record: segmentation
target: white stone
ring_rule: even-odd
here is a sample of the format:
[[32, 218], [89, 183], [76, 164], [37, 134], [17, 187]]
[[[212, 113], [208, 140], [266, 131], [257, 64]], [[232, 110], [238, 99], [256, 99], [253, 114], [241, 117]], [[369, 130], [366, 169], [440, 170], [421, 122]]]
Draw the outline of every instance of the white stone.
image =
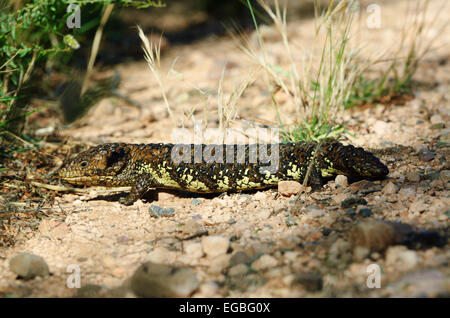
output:
[[269, 268], [274, 267], [278, 264], [277, 260], [273, 257], [269, 255], [265, 254], [260, 257], [255, 261], [252, 263], [252, 267], [258, 270], [266, 269]]
[[337, 175], [335, 179], [335, 186], [340, 186], [338, 187], [346, 188], [348, 185], [348, 180], [347, 176], [341, 175]]
[[210, 257], [214, 257], [220, 255], [225, 254], [229, 248], [230, 242], [228, 238], [221, 236], [207, 236], [202, 238], [202, 247], [205, 254]]
[[395, 267], [397, 267], [402, 270], [408, 270], [414, 268], [418, 263], [420, 259], [418, 255], [415, 251], [409, 250], [404, 246], [393, 246], [389, 247], [386, 253], [386, 264]]
[[284, 196], [289, 197], [298, 193], [303, 187], [299, 182], [293, 181], [282, 181], [278, 183], [278, 191], [280, 194]]
[[202, 244], [198, 242], [185, 242], [184, 245], [184, 250], [186, 254], [190, 257], [195, 258], [200, 258], [204, 255], [202, 247]]
[[396, 186], [393, 182], [389, 182], [383, 187], [382, 192], [382, 193], [387, 194], [394, 194], [398, 192], [398, 186]]

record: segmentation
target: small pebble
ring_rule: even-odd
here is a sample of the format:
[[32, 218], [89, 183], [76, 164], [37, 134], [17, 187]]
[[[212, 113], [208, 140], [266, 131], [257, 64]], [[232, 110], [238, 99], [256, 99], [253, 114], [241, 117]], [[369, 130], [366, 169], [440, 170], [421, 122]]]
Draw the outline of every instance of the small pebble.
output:
[[248, 271], [248, 266], [244, 264], [238, 264], [231, 267], [228, 272], [228, 275], [232, 276], [236, 276], [245, 275]]
[[230, 244], [230, 240], [228, 238], [221, 236], [207, 236], [202, 238], [202, 242], [201, 243], [203, 250], [206, 255], [210, 257], [214, 257], [219, 255], [226, 254]]
[[429, 298], [433, 298], [448, 297], [449, 283], [449, 277], [438, 269], [422, 269], [416, 271], [408, 272], [398, 280], [389, 284], [390, 289], [393, 293], [392, 297]]
[[326, 215], [326, 212], [322, 209], [316, 205], [310, 205], [306, 207], [305, 208], [305, 212], [306, 212], [313, 218], [318, 218], [322, 217]]
[[411, 182], [419, 182], [420, 180], [420, 176], [417, 172], [413, 171], [411, 171], [406, 173], [406, 179]]
[[367, 201], [363, 198], [355, 197], [351, 197], [346, 199], [341, 202], [341, 207], [344, 208], [348, 208], [353, 207], [359, 205], [367, 205]]
[[197, 242], [185, 242], [184, 246], [183, 247], [185, 252], [189, 257], [196, 258], [200, 258], [202, 257], [204, 253], [203, 254], [202, 244]]
[[21, 253], [12, 258], [9, 263], [10, 270], [22, 278], [27, 280], [39, 276], [44, 277], [49, 275], [49, 270], [48, 266], [42, 257], [33, 254], [27, 253]]
[[229, 225], [230, 224], [235, 224], [236, 222], [237, 221], [233, 218], [231, 218], [227, 221]]
[[371, 216], [372, 212], [371, 209], [367, 208], [363, 208], [359, 210], [359, 214], [363, 216], [363, 217], [367, 217]]
[[418, 255], [415, 251], [409, 250], [404, 246], [393, 246], [388, 248], [386, 252], [386, 264], [399, 268], [403, 270], [409, 270], [415, 267], [418, 263], [420, 259]]
[[264, 254], [252, 263], [252, 268], [254, 268], [258, 270], [261, 270], [269, 268], [274, 267], [278, 264], [278, 261], [273, 256], [266, 254]]
[[239, 264], [248, 264], [251, 260], [250, 256], [249, 256], [243, 251], [238, 251], [234, 253], [230, 259], [230, 263], [229, 264], [231, 267], [236, 265]]
[[199, 284], [198, 280], [194, 272], [189, 267], [178, 267], [162, 264], [158, 264], [150, 262], [145, 262], [134, 273], [130, 280], [130, 289], [137, 297], [187, 297], [193, 293], [197, 288]]
[[444, 182], [450, 182], [450, 170], [442, 170], [439, 174], [440, 179]]
[[203, 297], [209, 298], [216, 295], [219, 289], [219, 286], [214, 282], [208, 282], [201, 285], [200, 284], [199, 290], [201, 297], [205, 298]]
[[394, 194], [398, 192], [398, 186], [397, 186], [392, 182], [388, 182], [381, 191], [385, 194]]
[[154, 205], [151, 205], [149, 208], [150, 215], [153, 217], [157, 218], [166, 216], [173, 216], [176, 214], [174, 213], [175, 209], [173, 208], [165, 208]]
[[288, 197], [289, 197], [298, 193], [303, 187], [299, 182], [293, 181], [282, 181], [278, 183], [278, 192], [282, 195]]
[[312, 292], [316, 292], [322, 290], [323, 286], [323, 282], [322, 275], [318, 272], [303, 272], [303, 273], [296, 274], [292, 284], [299, 284], [303, 286], [307, 291]]
[[433, 160], [435, 158], [435, 154], [433, 152], [429, 151], [423, 151], [418, 155], [419, 159], [425, 162], [427, 162]]
[[286, 218], [285, 221], [286, 226], [290, 227], [293, 226], [297, 225], [297, 218], [293, 216], [290, 216]]
[[444, 123], [443, 119], [442, 118], [439, 114], [434, 114], [436, 115], [431, 116], [430, 119], [431, 124], [435, 124]]
[[348, 180], [347, 176], [341, 175], [337, 175], [335, 179], [335, 185], [336, 189], [338, 187], [346, 188], [348, 185]]
[[88, 284], [83, 286], [77, 290], [76, 298], [97, 298], [101, 296], [107, 292], [107, 288], [103, 286], [92, 284]]
[[366, 259], [369, 255], [370, 253], [370, 249], [366, 247], [360, 246], [356, 246], [353, 251], [353, 257], [356, 262], [361, 262]]
[[191, 205], [196, 206], [201, 204], [202, 202], [202, 200], [198, 198], [193, 198], [191, 202]]
[[425, 201], [419, 200], [412, 203], [409, 208], [409, 212], [413, 214], [417, 214], [425, 211], [429, 207], [423, 202]]

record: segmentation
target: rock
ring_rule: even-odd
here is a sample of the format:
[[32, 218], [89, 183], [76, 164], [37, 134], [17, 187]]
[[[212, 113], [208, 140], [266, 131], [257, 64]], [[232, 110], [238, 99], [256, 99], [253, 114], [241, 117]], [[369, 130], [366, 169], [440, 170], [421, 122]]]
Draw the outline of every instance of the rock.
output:
[[238, 264], [231, 267], [228, 272], [228, 275], [232, 276], [236, 276], [245, 275], [248, 271], [248, 266], [244, 264]]
[[348, 186], [348, 180], [347, 176], [341, 175], [337, 175], [335, 179], [335, 186], [336, 188], [340, 187], [345, 188]]
[[420, 176], [417, 172], [413, 171], [411, 171], [406, 173], [406, 179], [411, 182], [419, 182], [420, 180]]
[[305, 287], [306, 290], [312, 292], [316, 292], [322, 290], [323, 286], [323, 280], [321, 274], [318, 272], [304, 272], [302, 273], [296, 274], [294, 278], [292, 283], [295, 284], [299, 284]]
[[398, 192], [398, 186], [396, 186], [393, 182], [389, 182], [383, 187], [382, 192], [382, 193], [387, 194], [394, 194]]
[[199, 283], [195, 274], [189, 267], [178, 267], [161, 264], [146, 262], [139, 267], [130, 279], [130, 289], [137, 297], [187, 297], [193, 293], [198, 287]]
[[97, 298], [105, 295], [107, 291], [107, 288], [103, 286], [92, 284], [87, 284], [78, 289], [75, 298]]
[[444, 297], [449, 297], [449, 292], [450, 280], [448, 276], [436, 269], [424, 269], [426, 270], [421, 270], [410, 272], [406, 274], [398, 280], [388, 285], [387, 288], [389, 294], [395, 297], [429, 298]]
[[353, 251], [353, 259], [357, 262], [361, 262], [368, 257], [370, 253], [370, 249], [366, 247], [360, 246], [356, 246]]
[[249, 255], [248, 255], [243, 251], [238, 251], [234, 253], [231, 258], [230, 261], [229, 265], [232, 267], [239, 264], [246, 264], [250, 263], [251, 259]]
[[338, 238], [330, 247], [328, 251], [328, 262], [329, 262], [331, 266], [346, 266], [346, 265], [351, 259], [352, 258], [351, 247], [350, 243], [346, 241], [341, 238]]
[[347, 198], [348, 194], [344, 193], [340, 193], [338, 194], [333, 196], [333, 201], [337, 204], [339, 205], [340, 204]]
[[345, 215], [351, 217], [353, 219], [356, 215], [356, 209], [354, 208], [348, 208], [344, 210]]
[[231, 256], [230, 254], [221, 254], [219, 255], [214, 257], [209, 260], [208, 263], [209, 267], [208, 268], [208, 273], [215, 275], [217, 275], [222, 273], [226, 270], [225, 269], [229, 267], [229, 263]]
[[430, 129], [435, 130], [440, 130], [445, 128], [445, 123], [439, 123], [431, 125]]
[[372, 252], [381, 252], [391, 245], [399, 244], [405, 240], [413, 231], [413, 228], [407, 224], [371, 220], [367, 220], [360, 223], [351, 229], [349, 236], [349, 240], [353, 247], [359, 246], [366, 247]]
[[409, 208], [409, 212], [412, 214], [418, 214], [422, 212], [427, 210], [428, 206], [428, 205], [425, 204], [423, 200], [417, 200], [411, 204]]
[[341, 207], [343, 208], [347, 208], [354, 207], [358, 205], [367, 205], [367, 201], [363, 198], [355, 197], [351, 197], [346, 199], [341, 202]]
[[376, 135], [381, 138], [381, 137], [385, 137], [391, 135], [392, 131], [391, 124], [385, 122], [380, 120], [378, 120], [374, 123], [373, 128], [373, 130]]
[[151, 205], [149, 208], [150, 215], [153, 217], [157, 218], [162, 217], [173, 216], [175, 215], [174, 210], [175, 212], [174, 208], [165, 208], [154, 205]]
[[214, 282], [206, 282], [208, 283], [203, 283], [199, 288], [200, 297], [205, 298], [210, 298], [216, 295], [219, 289], [219, 286]]
[[196, 258], [200, 258], [202, 257], [204, 253], [203, 254], [202, 244], [197, 242], [185, 242], [183, 247], [185, 252], [189, 257]]
[[20, 253], [11, 259], [9, 263], [10, 270], [22, 278], [27, 280], [39, 276], [44, 277], [49, 275], [49, 270], [48, 266], [42, 257], [33, 254], [27, 253]]
[[389, 247], [386, 253], [386, 264], [402, 270], [409, 270], [413, 268], [418, 264], [419, 260], [419, 256], [415, 251], [409, 250], [404, 246], [393, 246]]
[[264, 254], [255, 261], [252, 264], [252, 268], [254, 268], [258, 270], [269, 269], [267, 268], [275, 267], [278, 263], [278, 261], [273, 257], [267, 254]]
[[202, 202], [202, 200], [198, 198], [193, 198], [191, 202], [191, 205], [196, 206], [201, 204]]
[[286, 226], [290, 227], [293, 226], [297, 225], [297, 222], [298, 218], [294, 216], [290, 216], [286, 218], [285, 221]]
[[428, 151], [424, 151], [420, 152], [418, 156], [421, 161], [427, 162], [433, 160], [435, 158], [435, 154], [433, 152], [426, 150]]
[[273, 211], [272, 209], [261, 209], [258, 213], [259, 217], [262, 219], [267, 219], [272, 215]]
[[427, 146], [427, 145], [420, 143], [418, 144], [414, 144], [413, 147], [416, 153], [419, 153], [425, 151], [429, 151], [428, 147]]
[[415, 197], [416, 195], [416, 185], [411, 184], [407, 184], [407, 185], [402, 186], [398, 193], [401, 196], [400, 199], [405, 200], [410, 198], [411, 197]]
[[202, 238], [202, 242], [201, 242], [203, 250], [206, 255], [210, 257], [214, 257], [226, 253], [229, 247], [230, 243], [229, 239], [225, 237], [219, 236], [207, 236]]
[[439, 174], [440, 179], [444, 182], [450, 182], [450, 170], [442, 170]]
[[352, 183], [349, 187], [349, 189], [354, 193], [359, 192], [357, 193], [363, 194], [367, 194], [381, 190], [381, 185], [380, 185], [368, 180], [363, 180]]
[[127, 244], [133, 241], [133, 239], [128, 237], [124, 235], [119, 235], [121, 236], [117, 237], [117, 243], [122, 244]]
[[278, 192], [282, 195], [288, 197], [289, 197], [296, 194], [301, 190], [303, 189], [303, 187], [299, 182], [293, 181], [282, 181], [278, 183]]
[[432, 116], [431, 115], [430, 120], [431, 124], [439, 124], [444, 123], [444, 121], [440, 115], [438, 114], [436, 114]]
[[163, 247], [157, 247], [152, 251], [150, 252], [147, 259], [152, 262], [155, 263], [165, 263], [167, 262], [169, 258], [170, 252], [169, 250]]
[[320, 218], [326, 215], [326, 212], [322, 209], [319, 207], [315, 205], [310, 205], [305, 208], [305, 211], [313, 218]]
[[367, 217], [371, 216], [372, 212], [371, 209], [367, 208], [361, 208], [358, 212], [361, 216], [366, 217]]

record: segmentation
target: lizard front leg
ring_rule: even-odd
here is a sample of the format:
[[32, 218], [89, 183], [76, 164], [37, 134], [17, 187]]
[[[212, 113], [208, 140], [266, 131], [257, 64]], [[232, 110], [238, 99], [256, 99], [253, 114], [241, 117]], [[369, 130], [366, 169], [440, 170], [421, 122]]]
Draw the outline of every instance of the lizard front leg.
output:
[[135, 178], [135, 183], [132, 185], [130, 193], [125, 197], [120, 198], [119, 201], [120, 203], [128, 206], [133, 204], [133, 203], [139, 199], [152, 188], [152, 184], [151, 179], [148, 175], [140, 175], [136, 180]]

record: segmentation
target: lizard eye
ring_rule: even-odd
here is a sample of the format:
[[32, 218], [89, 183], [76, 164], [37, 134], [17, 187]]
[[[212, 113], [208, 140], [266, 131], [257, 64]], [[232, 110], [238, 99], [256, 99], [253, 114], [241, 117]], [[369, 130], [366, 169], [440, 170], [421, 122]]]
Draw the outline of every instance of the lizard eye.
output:
[[86, 167], [88, 163], [87, 161], [84, 161], [80, 163], [81, 168], [82, 167]]

